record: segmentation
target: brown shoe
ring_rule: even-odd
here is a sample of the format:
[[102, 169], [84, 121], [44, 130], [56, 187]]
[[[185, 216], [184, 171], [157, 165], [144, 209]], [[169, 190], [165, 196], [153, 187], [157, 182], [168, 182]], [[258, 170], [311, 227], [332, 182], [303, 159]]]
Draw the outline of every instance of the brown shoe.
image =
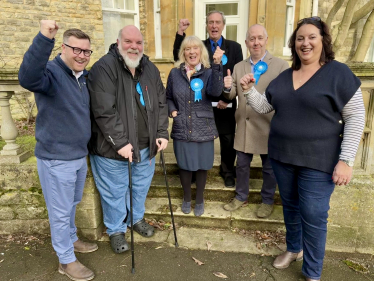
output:
[[74, 251], [76, 252], [83, 253], [88, 253], [96, 251], [98, 249], [98, 245], [95, 243], [84, 242], [84, 241], [78, 239], [77, 241], [73, 243], [74, 247]]
[[276, 257], [276, 258], [273, 263], [273, 266], [278, 269], [284, 269], [288, 267], [289, 267], [290, 263], [294, 261], [299, 261], [303, 260], [303, 250], [298, 253], [294, 253], [287, 251], [280, 255]]
[[238, 209], [239, 208], [243, 206], [243, 207], [249, 204], [248, 203], [247, 201], [239, 201], [238, 199], [234, 198], [233, 198], [231, 202], [227, 204], [226, 204], [222, 207], [227, 211], [233, 211]]
[[61, 274], [65, 275], [71, 279], [71, 280], [78, 281], [85, 281], [92, 280], [95, 276], [93, 272], [89, 269], [83, 265], [77, 260], [76, 261], [68, 264], [59, 264], [58, 272]]
[[271, 214], [273, 210], [273, 204], [269, 204], [261, 203], [260, 207], [258, 209], [256, 214], [258, 218], [265, 218], [271, 215]]

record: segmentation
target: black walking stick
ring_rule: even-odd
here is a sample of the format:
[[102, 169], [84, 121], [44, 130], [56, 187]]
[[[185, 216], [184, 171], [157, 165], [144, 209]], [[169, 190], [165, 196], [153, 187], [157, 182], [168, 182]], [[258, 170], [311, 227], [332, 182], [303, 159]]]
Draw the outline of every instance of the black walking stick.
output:
[[132, 162], [128, 161], [128, 166], [129, 182], [130, 200], [130, 212], [131, 230], [131, 246], [132, 264], [132, 272], [134, 275], [135, 271], [135, 267], [134, 252], [134, 244], [133, 225], [133, 206], [132, 187], [132, 174], [131, 163]]
[[[160, 158], [163, 169], [163, 171], [165, 179], [166, 186], [168, 197], [170, 213], [171, 213], [172, 224], [174, 233], [175, 243], [175, 247], [179, 247], [177, 239], [176, 230], [174, 221], [174, 217], [171, 203], [171, 199], [169, 190], [169, 186], [167, 178], [166, 171], [164, 155], [164, 151], [162, 149], [160, 153]], [[159, 139], [159, 144], [161, 144], [161, 142]]]

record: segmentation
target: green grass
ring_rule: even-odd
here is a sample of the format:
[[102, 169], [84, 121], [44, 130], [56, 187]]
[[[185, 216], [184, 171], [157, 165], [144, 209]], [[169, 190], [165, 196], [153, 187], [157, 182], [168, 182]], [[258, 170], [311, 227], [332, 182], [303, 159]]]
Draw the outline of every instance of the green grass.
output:
[[[17, 137], [16, 142], [17, 144], [21, 145], [24, 149], [25, 150], [29, 150], [33, 152], [34, 152], [36, 143], [35, 137], [34, 136], [24, 135], [25, 136], [21, 136]], [[6, 143], [5, 140], [1, 139], [0, 140], [0, 150], [2, 150]]]

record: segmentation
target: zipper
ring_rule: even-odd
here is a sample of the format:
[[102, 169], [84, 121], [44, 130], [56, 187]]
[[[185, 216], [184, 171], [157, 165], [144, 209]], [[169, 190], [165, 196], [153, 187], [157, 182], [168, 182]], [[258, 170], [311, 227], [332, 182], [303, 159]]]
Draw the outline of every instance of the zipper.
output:
[[146, 92], [148, 97], [147, 100], [148, 98], [149, 109], [152, 110], [152, 108], [150, 102], [150, 97], [148, 92], [148, 88], [146, 84]]
[[[133, 80], [132, 79], [131, 96], [131, 106], [133, 114], [134, 117], [136, 116], [136, 112], [134, 106], [134, 99], [135, 101], [134, 94], [134, 89], [135, 89]], [[137, 129], [137, 125], [134, 118], [133, 118], [134, 122], [134, 126], [135, 134], [136, 143], [138, 143], [138, 138], [137, 140], [138, 134]], [[137, 158], [138, 158], [138, 164], [141, 160], [140, 157], [140, 153]], [[128, 134], [129, 141], [130, 143], [130, 131]], [[135, 154], [135, 150], [134, 148], [134, 152]]]

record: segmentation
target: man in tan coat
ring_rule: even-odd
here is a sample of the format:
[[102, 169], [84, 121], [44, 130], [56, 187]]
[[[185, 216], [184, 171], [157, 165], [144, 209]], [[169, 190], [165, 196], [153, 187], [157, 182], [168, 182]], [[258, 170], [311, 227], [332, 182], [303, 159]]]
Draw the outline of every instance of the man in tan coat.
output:
[[[288, 63], [281, 59], [274, 57], [266, 50], [266, 46], [268, 38], [266, 30], [263, 26], [257, 24], [250, 27], [247, 33], [245, 42], [250, 52], [250, 57], [235, 65], [232, 77], [229, 76], [225, 77], [225, 86], [232, 84], [231, 90], [225, 91], [225, 98], [232, 99], [238, 97], [238, 107], [235, 116], [237, 126], [234, 147], [237, 152], [237, 159], [236, 174], [237, 178], [236, 193], [236, 197], [228, 204], [224, 205], [224, 209], [228, 211], [232, 211], [237, 209], [247, 202], [249, 191], [249, 187], [250, 165], [254, 154], [258, 154], [261, 156], [263, 168], [263, 184], [261, 192], [262, 199], [262, 203], [257, 211], [257, 216], [263, 218], [269, 216], [273, 210], [274, 196], [276, 185], [276, 180], [268, 156], [268, 140], [270, 127], [270, 123], [273, 113], [263, 115], [255, 112], [251, 107], [246, 105], [246, 101], [239, 83], [240, 78], [246, 74], [258, 72], [257, 77], [258, 82], [255, 86], [258, 92], [263, 93], [271, 81], [275, 78], [282, 72], [289, 67]], [[265, 62], [268, 68], [264, 73], [264, 68], [259, 67], [262, 63], [263, 67]]]

